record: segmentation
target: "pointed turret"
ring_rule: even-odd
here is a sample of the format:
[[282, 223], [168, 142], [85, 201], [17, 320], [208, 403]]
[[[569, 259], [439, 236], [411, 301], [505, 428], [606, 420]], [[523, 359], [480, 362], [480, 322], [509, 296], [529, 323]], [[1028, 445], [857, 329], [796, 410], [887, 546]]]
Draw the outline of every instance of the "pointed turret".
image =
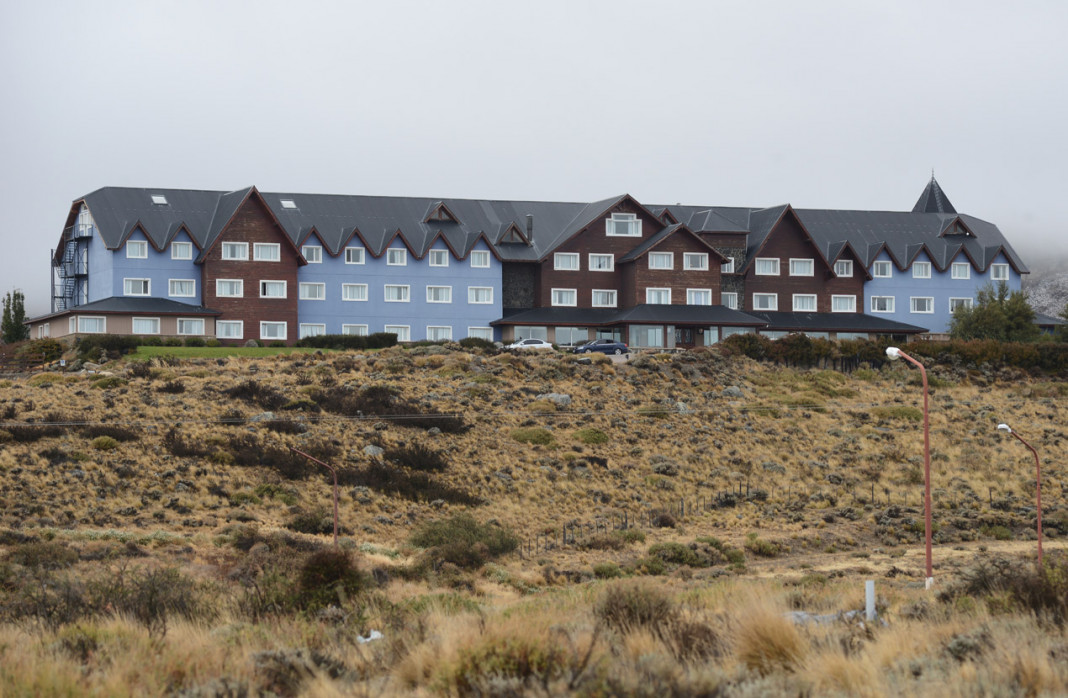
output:
[[913, 213], [943, 213], [956, 214], [957, 212], [937, 182], [932, 171], [932, 177], [919, 198], [912, 210]]

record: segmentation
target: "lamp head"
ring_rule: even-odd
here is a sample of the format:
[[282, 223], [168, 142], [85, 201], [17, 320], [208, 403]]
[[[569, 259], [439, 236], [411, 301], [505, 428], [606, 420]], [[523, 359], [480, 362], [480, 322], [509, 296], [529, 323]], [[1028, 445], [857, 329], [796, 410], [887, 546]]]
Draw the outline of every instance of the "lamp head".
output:
[[900, 355], [900, 349], [896, 347], [886, 347], [886, 354], [890, 360], [894, 360], [898, 359]]
[[1012, 435], [1013, 431], [1007, 424], [1002, 423], [997, 425], [997, 429], [1000, 431], [1004, 431]]

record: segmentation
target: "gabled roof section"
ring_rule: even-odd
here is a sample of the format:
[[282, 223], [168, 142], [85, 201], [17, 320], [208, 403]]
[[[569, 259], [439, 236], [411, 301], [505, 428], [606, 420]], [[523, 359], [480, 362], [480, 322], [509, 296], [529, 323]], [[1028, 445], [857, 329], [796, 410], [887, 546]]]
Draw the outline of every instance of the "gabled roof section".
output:
[[506, 223], [502, 223], [495, 244], [516, 244], [529, 245], [530, 243], [521, 229], [514, 221]]
[[975, 235], [960, 216], [953, 216], [948, 221], [939, 235], [939, 237], [954, 236], [975, 237]]
[[659, 219], [654, 213], [627, 193], [617, 197], [587, 204], [578, 213], [567, 225], [560, 234], [550, 241], [547, 247], [543, 252], [541, 258], [547, 257], [550, 252], [588, 227], [595, 221], [607, 214], [624, 202], [629, 202], [649, 217], [659, 221]]
[[208, 229], [207, 239], [196, 261], [201, 264], [219, 239], [222, 233], [231, 222], [243, 205], [254, 200], [260, 204], [271, 220], [277, 227], [281, 236], [286, 241], [296, 254], [299, 266], [307, 264], [296, 242], [296, 237], [289, 235], [271, 207], [255, 186], [244, 189], [227, 193], [219, 197], [216, 209]]
[[432, 204], [430, 209], [427, 213], [422, 222], [425, 223], [432, 223], [449, 222], [459, 224], [460, 222], [456, 216], [443, 201], [437, 201]]
[[622, 263], [634, 261], [654, 249], [673, 235], [678, 234], [685, 234], [690, 236], [700, 245], [708, 250], [721, 264], [727, 261], [725, 257], [699, 236], [683, 224], [676, 224], [667, 227], [644, 241], [618, 260]]
[[814, 247], [816, 254], [825, 265], [829, 267], [825, 249], [812, 235], [805, 224], [790, 204], [752, 212], [750, 216], [750, 228], [751, 232], [748, 243], [745, 266], [739, 272], [743, 274], [754, 264], [755, 260], [764, 248], [771, 233], [787, 216], [792, 216], [806, 238]]
[[936, 180], [932, 171], [931, 178], [918, 199], [912, 210], [913, 213], [943, 213], [956, 214], [957, 212], [949, 200]]

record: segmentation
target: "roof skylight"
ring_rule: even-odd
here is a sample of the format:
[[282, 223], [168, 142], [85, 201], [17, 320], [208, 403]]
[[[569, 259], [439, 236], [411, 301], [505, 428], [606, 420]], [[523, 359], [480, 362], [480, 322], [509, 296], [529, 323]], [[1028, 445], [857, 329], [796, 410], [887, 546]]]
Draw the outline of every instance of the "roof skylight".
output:
[[168, 201], [164, 195], [151, 195], [151, 199], [153, 204], [158, 205], [167, 205]]
[[280, 199], [280, 203], [283, 209], [296, 209], [297, 207], [295, 201], [291, 199]]

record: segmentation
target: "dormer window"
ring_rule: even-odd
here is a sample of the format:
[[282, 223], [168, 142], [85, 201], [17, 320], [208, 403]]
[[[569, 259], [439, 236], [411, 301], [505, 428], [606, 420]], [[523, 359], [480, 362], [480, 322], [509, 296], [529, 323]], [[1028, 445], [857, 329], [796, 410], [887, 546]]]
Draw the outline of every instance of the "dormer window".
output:
[[839, 260], [835, 262], [834, 269], [835, 275], [840, 278], [853, 276], [853, 264], [852, 260]]
[[322, 262], [322, 246], [306, 245], [302, 247], [302, 253], [306, 260], [309, 264]]
[[627, 213], [612, 213], [610, 218], [606, 220], [606, 236], [639, 237], [642, 235], [642, 221], [638, 219], [637, 214]]
[[164, 195], [151, 195], [151, 200], [154, 205], [168, 205], [168, 201]]
[[296, 210], [297, 206], [294, 200], [290, 199], [280, 199], [280, 204], [283, 209]]

